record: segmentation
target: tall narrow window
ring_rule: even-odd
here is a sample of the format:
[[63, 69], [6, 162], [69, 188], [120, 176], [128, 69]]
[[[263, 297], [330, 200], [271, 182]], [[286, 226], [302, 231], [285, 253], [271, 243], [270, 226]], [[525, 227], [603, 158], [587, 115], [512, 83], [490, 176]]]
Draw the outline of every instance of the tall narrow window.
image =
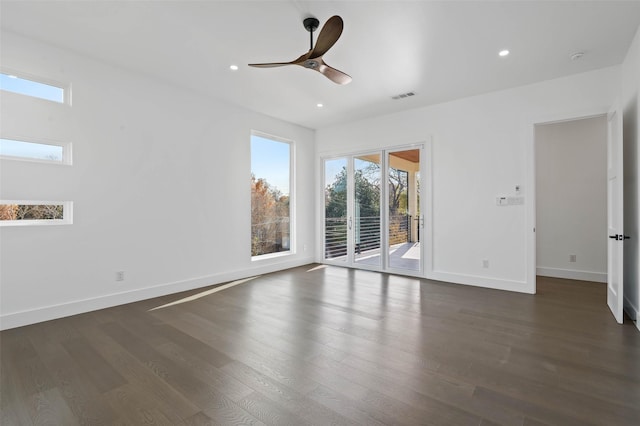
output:
[[292, 187], [291, 172], [292, 143], [257, 134], [252, 134], [251, 139], [251, 252], [252, 258], [259, 256], [291, 251], [291, 211], [292, 207], [291, 192]]

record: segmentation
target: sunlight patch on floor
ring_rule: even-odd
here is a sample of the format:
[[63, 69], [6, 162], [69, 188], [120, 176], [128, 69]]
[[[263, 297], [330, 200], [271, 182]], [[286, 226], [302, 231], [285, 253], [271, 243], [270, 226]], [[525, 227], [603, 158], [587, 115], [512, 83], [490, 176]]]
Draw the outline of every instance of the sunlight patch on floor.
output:
[[317, 266], [312, 268], [306, 271], [307, 272], [315, 271], [316, 270], [323, 269], [327, 267], [327, 265], [319, 265]]
[[232, 287], [242, 284], [259, 277], [259, 276], [252, 277], [235, 281], [196, 294], [167, 304], [150, 309], [149, 312], [184, 303], [190, 302], [212, 294], [226, 289]]

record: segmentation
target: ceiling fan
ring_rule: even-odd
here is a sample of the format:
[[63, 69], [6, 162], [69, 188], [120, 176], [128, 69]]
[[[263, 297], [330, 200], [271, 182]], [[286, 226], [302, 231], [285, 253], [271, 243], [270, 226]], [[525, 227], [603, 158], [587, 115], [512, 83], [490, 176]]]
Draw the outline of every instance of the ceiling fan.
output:
[[261, 68], [279, 67], [289, 65], [298, 65], [319, 72], [334, 82], [341, 85], [348, 84], [352, 79], [350, 76], [328, 65], [323, 61], [322, 57], [336, 42], [339, 38], [343, 30], [343, 21], [341, 17], [336, 15], [329, 18], [321, 30], [314, 48], [313, 43], [313, 32], [319, 27], [319, 22], [317, 18], [310, 17], [303, 20], [304, 27], [310, 34], [310, 47], [309, 51], [291, 62], [264, 63], [258, 64], [249, 64], [249, 66]]

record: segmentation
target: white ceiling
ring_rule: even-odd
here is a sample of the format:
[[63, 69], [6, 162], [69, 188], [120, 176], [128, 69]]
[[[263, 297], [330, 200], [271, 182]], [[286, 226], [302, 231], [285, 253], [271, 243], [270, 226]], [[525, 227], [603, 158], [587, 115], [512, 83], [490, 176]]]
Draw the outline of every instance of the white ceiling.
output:
[[[401, 1], [3, 1], [0, 5], [1, 25], [4, 29], [71, 49], [77, 52], [187, 88], [202, 92], [219, 99], [311, 128], [317, 128], [578, 73], [621, 63], [640, 23], [640, 1]], [[335, 13], [343, 18], [345, 27], [341, 38], [323, 58], [328, 64], [351, 75], [354, 82], [345, 86], [336, 85], [318, 73], [298, 67], [259, 69], [245, 66], [255, 62], [291, 61], [309, 49], [309, 36], [301, 24], [304, 17], [315, 16], [323, 23]], [[417, 96], [393, 101], [392, 96], [409, 91], [415, 92]], [[570, 55], [579, 51], [586, 53], [580, 60], [570, 61]], [[500, 58], [497, 52], [506, 48], [512, 52], [507, 58]], [[239, 71], [229, 71], [230, 64], [238, 64]], [[321, 110], [315, 106], [320, 102], [326, 105]]]

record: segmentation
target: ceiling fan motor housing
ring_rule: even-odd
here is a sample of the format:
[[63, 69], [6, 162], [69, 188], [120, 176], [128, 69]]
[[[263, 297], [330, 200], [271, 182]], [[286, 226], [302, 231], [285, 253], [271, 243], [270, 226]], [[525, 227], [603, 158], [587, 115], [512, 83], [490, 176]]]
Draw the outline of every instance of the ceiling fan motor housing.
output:
[[310, 32], [314, 32], [319, 26], [319, 20], [313, 17], [308, 17], [303, 20], [303, 24], [305, 29]]
[[311, 59], [307, 59], [303, 64], [305, 68], [315, 69], [318, 68], [319, 64], [318, 61]]

